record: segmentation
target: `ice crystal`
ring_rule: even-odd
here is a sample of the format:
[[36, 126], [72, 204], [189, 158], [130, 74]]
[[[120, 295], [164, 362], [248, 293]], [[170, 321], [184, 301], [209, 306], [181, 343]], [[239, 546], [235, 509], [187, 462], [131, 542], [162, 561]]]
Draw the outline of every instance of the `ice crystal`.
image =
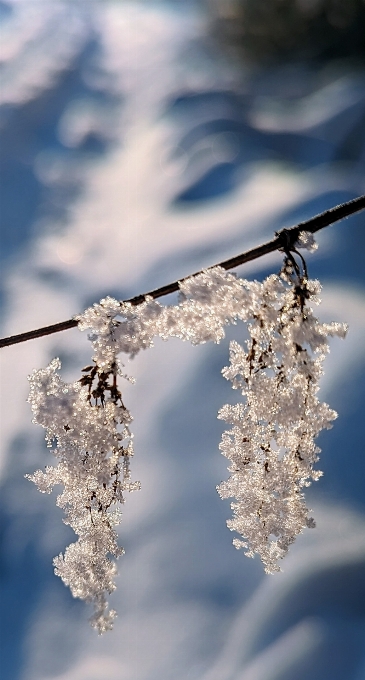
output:
[[42, 493], [50, 493], [55, 485], [62, 484], [64, 488], [57, 498], [57, 505], [64, 509], [66, 516], [64, 522], [72, 527], [79, 539], [66, 548], [65, 554], [54, 558], [55, 572], [70, 588], [74, 596], [94, 603], [95, 611], [90, 623], [101, 633], [111, 628], [115, 612], [108, 609], [107, 594], [115, 590], [116, 565], [109, 557], [117, 558], [125, 552], [118, 545], [115, 527], [120, 521], [119, 505], [124, 503], [124, 492], [139, 488], [139, 482], [132, 483], [130, 477], [129, 462], [133, 453], [132, 438], [129, 427], [132, 418], [123, 403], [116, 382], [118, 368], [115, 364], [108, 374], [95, 366], [86, 367], [83, 377], [78, 382], [67, 384], [63, 382], [58, 372], [61, 367], [60, 360], [54, 359], [46, 369], [34, 371], [30, 378], [30, 394], [29, 399], [34, 415], [34, 422], [45, 428], [48, 443], [59, 462], [56, 467], [48, 466], [44, 472], [39, 470], [28, 476]]
[[277, 276], [271, 275], [262, 284], [255, 282], [250, 286], [255, 298], [253, 319], [249, 326], [250, 337], [245, 348], [235, 341], [230, 343], [230, 365], [222, 370], [225, 378], [231, 381], [233, 388], [241, 391], [245, 401], [236, 405], [225, 405], [217, 416], [232, 425], [231, 429], [223, 433], [220, 449], [230, 461], [230, 477], [216, 488], [222, 498], [236, 498], [232, 504], [233, 518], [227, 522], [228, 527], [242, 535], [244, 540], [235, 538], [233, 542], [237, 548], [246, 548], [246, 556], [253, 557], [258, 552], [268, 574], [279, 570], [278, 561], [284, 557], [290, 545], [304, 528], [315, 526], [314, 520], [309, 516], [302, 489], [321, 476], [321, 472], [313, 469], [320, 451], [314, 440], [322, 429], [330, 427], [337, 414], [317, 398], [318, 382], [322, 372], [322, 362], [328, 350], [328, 335], [344, 336], [347, 328], [341, 324], [320, 324], [307, 302], [318, 303], [319, 282], [302, 280], [300, 285], [288, 285]]
[[[297, 279], [297, 264], [287, 257], [281, 276], [269, 276], [263, 283], [245, 281], [217, 266], [181, 282], [178, 304], [163, 306], [150, 296], [137, 306], [106, 297], [77, 317], [80, 330], [88, 330], [93, 349], [93, 363], [83, 369], [83, 376], [75, 383], [65, 385], [58, 372], [61, 363], [55, 358], [45, 370], [34, 371], [30, 378], [30, 402], [36, 422], [45, 428], [47, 440], [59, 464], [28, 476], [43, 493], [50, 493], [55, 485], [64, 485], [56, 503], [66, 512], [65, 522], [74, 529], [79, 538], [54, 560], [55, 570], [76, 597], [93, 602], [95, 611], [90, 623], [101, 633], [112, 628], [115, 611], [108, 610], [107, 595], [115, 589], [116, 560], [124, 551], [118, 545], [115, 527], [120, 521], [120, 504], [124, 503], [124, 492], [139, 488], [139, 482], [131, 483], [129, 463], [133, 454], [132, 437], [129, 427], [132, 419], [123, 402], [117, 383], [118, 376], [124, 376], [117, 355], [122, 353], [130, 357], [153, 345], [153, 337], [178, 337], [195, 345], [209, 341], [219, 342], [225, 335], [225, 326], [238, 320], [249, 321], [250, 338], [245, 349], [235, 341], [230, 345], [230, 365], [222, 372], [245, 397], [245, 403], [222, 407], [218, 417], [233, 425], [232, 429], [223, 434], [221, 451], [231, 462], [231, 477], [217, 488], [222, 498], [234, 497], [234, 518], [228, 522], [229, 528], [240, 533], [245, 540], [234, 539], [235, 547], [245, 547], [249, 556], [259, 553], [268, 573], [279, 569], [277, 561], [285, 555], [290, 544], [305, 526], [315, 526], [306, 508], [301, 490], [322, 474], [312, 468], [320, 451], [313, 441], [321, 429], [330, 427], [336, 414], [316, 397], [328, 335], [344, 335], [345, 327], [340, 324], [320, 324], [307, 303], [318, 304], [319, 282]], [[312, 247], [311, 241], [305, 237], [301, 245]]]
[[296, 248], [300, 248], [308, 250], [309, 252], [313, 252], [318, 249], [318, 245], [316, 242], [312, 233], [304, 230], [302, 230], [299, 234], [298, 238], [295, 244]]
[[95, 362], [102, 367], [110, 366], [116, 354], [123, 353], [133, 357], [142, 349], [153, 346], [153, 338], [158, 336], [165, 340], [173, 336], [188, 341], [195, 345], [211, 341], [218, 342], [225, 336], [224, 327], [229, 323], [233, 323], [238, 319], [246, 320], [250, 317], [252, 296], [249, 282], [228, 273], [220, 267], [216, 267], [180, 282], [179, 304], [165, 307], [148, 295], [144, 302], [134, 307], [131, 303], [121, 303], [109, 297], [102, 300], [77, 317], [80, 330], [91, 330], [90, 338], [93, 345]]

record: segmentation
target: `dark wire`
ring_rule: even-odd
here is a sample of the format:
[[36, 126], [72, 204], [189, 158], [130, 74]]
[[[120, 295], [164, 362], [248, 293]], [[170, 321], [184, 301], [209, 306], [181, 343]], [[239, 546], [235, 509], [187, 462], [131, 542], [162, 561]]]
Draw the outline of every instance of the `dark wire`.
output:
[[[336, 222], [365, 209], [365, 194], [359, 197], [323, 212], [308, 220], [290, 228], [286, 228], [277, 233], [273, 240], [239, 255], [219, 263], [208, 268], [219, 266], [226, 270], [231, 269], [261, 257], [277, 250], [281, 250], [290, 255], [290, 259], [295, 261], [295, 267], [299, 267], [290, 253], [295, 252], [304, 260], [295, 246], [301, 231], [306, 231], [312, 234]], [[77, 327], [78, 321], [74, 318], [65, 321], [16, 335], [10, 336], [0, 339], [0, 348], [16, 344]], [[143, 294], [138, 295], [122, 302], [128, 302], [135, 306], [144, 301], [147, 296], [156, 299], [178, 291], [180, 282], [202, 273], [199, 271], [184, 278]], [[303, 271], [306, 276], [305, 262]]]

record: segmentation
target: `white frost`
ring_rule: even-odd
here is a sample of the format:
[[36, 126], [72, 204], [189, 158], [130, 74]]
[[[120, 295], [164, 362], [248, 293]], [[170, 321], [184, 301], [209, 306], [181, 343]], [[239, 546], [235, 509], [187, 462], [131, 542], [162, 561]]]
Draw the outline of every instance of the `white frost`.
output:
[[34, 415], [33, 421], [46, 429], [46, 438], [50, 447], [55, 443], [53, 453], [59, 461], [56, 467], [47, 467], [44, 473], [39, 470], [27, 477], [44, 493], [50, 493], [55, 485], [62, 484], [64, 488], [57, 498], [57, 505], [65, 510], [66, 517], [63, 521], [72, 527], [78, 537], [77, 542], [72, 544], [54, 560], [55, 572], [70, 588], [74, 596], [94, 603], [95, 611], [90, 623], [101, 633], [111, 628], [115, 612], [108, 609], [106, 595], [115, 589], [116, 566], [109, 556], [117, 558], [125, 552], [118, 546], [115, 528], [120, 522], [119, 504], [124, 503], [124, 492], [138, 489], [140, 485], [130, 480], [129, 461], [133, 454], [132, 437], [129, 428], [131, 417], [124, 405], [118, 390], [113, 388], [118, 370], [116, 364], [109, 375], [90, 366], [81, 380], [72, 384], [64, 383], [57, 372], [61, 366], [59, 360], [54, 359], [45, 370], [34, 371], [30, 378], [30, 402]]
[[323, 428], [329, 428], [337, 414], [317, 399], [318, 381], [322, 373], [322, 361], [328, 350], [328, 335], [344, 336], [346, 329], [342, 324], [320, 324], [307, 302], [319, 303], [320, 282], [303, 279], [291, 280], [287, 270], [282, 278], [272, 274], [262, 283], [240, 279], [217, 266], [180, 282], [179, 302], [175, 305], [163, 306], [150, 296], [137, 306], [106, 297], [77, 317], [80, 330], [89, 330], [94, 353], [93, 364], [85, 368], [81, 380], [67, 385], [59, 377], [60, 362], [55, 358], [45, 370], [35, 371], [30, 378], [30, 400], [35, 422], [45, 427], [47, 441], [60, 463], [28, 476], [43, 493], [50, 493], [54, 485], [61, 484], [65, 487], [56, 503], [66, 511], [65, 523], [74, 529], [79, 538], [54, 560], [55, 571], [70, 588], [74, 596], [94, 603], [95, 611], [90, 623], [101, 633], [112, 628], [115, 611], [108, 611], [107, 594], [115, 590], [116, 558], [123, 554], [114, 528], [120, 521], [119, 505], [124, 502], [124, 492], [139, 489], [139, 483], [130, 481], [129, 463], [133, 454], [132, 437], [129, 427], [132, 417], [124, 405], [117, 383], [118, 376], [124, 377], [117, 355], [123, 353], [131, 357], [152, 345], [154, 337], [177, 337], [197, 345], [211, 340], [217, 343], [224, 337], [226, 324], [249, 320], [250, 339], [245, 349], [235, 341], [230, 344], [230, 364], [222, 373], [245, 397], [245, 403], [224, 406], [217, 416], [233, 426], [231, 430], [224, 432], [220, 449], [230, 461], [230, 478], [218, 486], [221, 498], [235, 497], [232, 507], [234, 515], [227, 525], [245, 538], [232, 541], [237, 548], [244, 547], [248, 556], [260, 555], [267, 572], [279, 571], [277, 562], [287, 553], [289, 546], [305, 526], [315, 526], [304, 503], [302, 489], [322, 474], [313, 469], [320, 451], [313, 441]]
[[230, 477], [216, 488], [222, 498], [236, 498], [232, 504], [233, 518], [227, 522], [228, 528], [241, 534], [244, 540], [236, 538], [232, 541], [237, 548], [244, 548], [248, 557], [259, 554], [268, 574], [279, 570], [278, 561], [286, 555], [290, 545], [305, 527], [315, 527], [314, 519], [309, 517], [302, 489], [321, 476], [321, 472], [313, 469], [320, 451], [314, 440], [322, 429], [330, 427], [337, 414], [317, 398], [318, 382], [322, 372], [323, 359], [328, 351], [328, 335], [344, 336], [347, 328], [341, 324], [321, 324], [313, 314], [306, 301], [318, 303], [319, 282], [302, 280], [299, 284], [286, 285], [277, 275], [268, 277], [262, 284], [254, 283], [256, 301], [254, 318], [249, 326], [250, 336], [245, 349], [235, 341], [230, 343], [230, 365], [222, 370], [223, 374], [245, 398], [244, 403], [224, 406], [217, 416], [234, 426], [223, 434], [220, 449], [230, 461]]

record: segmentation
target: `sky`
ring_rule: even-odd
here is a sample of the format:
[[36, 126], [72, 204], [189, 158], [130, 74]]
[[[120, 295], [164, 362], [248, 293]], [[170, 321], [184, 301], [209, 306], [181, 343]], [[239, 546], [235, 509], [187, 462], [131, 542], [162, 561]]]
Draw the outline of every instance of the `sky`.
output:
[[[206, 16], [195, 3], [11, 0], [0, 2], [2, 76], [0, 117], [1, 181], [1, 336], [66, 320], [108, 294], [123, 300], [204, 268], [272, 238], [274, 232], [365, 192], [365, 82], [363, 73], [338, 63], [313, 68], [291, 64], [260, 71], [232, 62], [206, 39]], [[52, 496], [41, 495], [24, 475], [52, 462], [41, 428], [31, 424], [27, 375], [60, 356], [64, 380], [78, 380], [81, 368], [91, 362], [91, 345], [78, 328], [1, 350], [1, 660], [3, 680], [236, 680], [362, 680], [365, 676], [365, 515], [363, 437], [365, 300], [364, 291], [364, 216], [359, 214], [318, 233], [319, 250], [307, 258], [310, 276], [322, 280], [323, 292], [319, 318], [349, 323], [347, 340], [333, 339], [319, 396], [340, 414], [332, 429], [320, 436], [322, 478], [306, 494], [318, 526], [303, 533], [289, 551], [280, 574], [266, 576], [258, 558], [250, 560], [232, 546], [232, 536], [225, 524], [230, 515], [229, 501], [221, 501], [215, 487], [229, 475], [218, 447], [224, 424], [215, 417], [220, 406], [238, 400], [220, 371], [228, 363], [228, 341], [246, 338], [243, 326], [229, 328], [221, 344], [193, 347], [178, 340], [161, 341], [125, 365], [137, 383], [123, 386], [123, 397], [134, 418], [135, 454], [132, 477], [141, 480], [141, 490], [127, 497], [119, 534], [126, 553], [118, 562], [117, 590], [109, 599], [119, 614], [113, 632], [100, 637], [87, 624], [92, 608], [76, 600], [53, 573], [52, 560], [74, 538]], [[281, 255], [276, 253], [239, 268], [239, 276], [261, 279], [281, 268]]]

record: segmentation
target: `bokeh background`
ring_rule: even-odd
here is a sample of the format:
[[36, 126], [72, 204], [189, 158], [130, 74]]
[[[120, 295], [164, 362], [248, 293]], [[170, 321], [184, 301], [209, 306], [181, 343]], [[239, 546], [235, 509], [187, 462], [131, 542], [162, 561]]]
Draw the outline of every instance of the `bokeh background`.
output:
[[[1, 335], [8, 335], [66, 319], [108, 294], [121, 299], [141, 293], [243, 251], [271, 237], [275, 231], [365, 192], [364, 0], [124, 2], [81, 0], [1, 0]], [[333, 341], [320, 394], [340, 414], [332, 430], [320, 436], [322, 479], [307, 492], [318, 526], [298, 538], [278, 575], [265, 576], [259, 559], [249, 560], [233, 548], [225, 522], [230, 516], [229, 502], [221, 502], [214, 487], [227, 476], [226, 462], [217, 449], [224, 424], [215, 418], [219, 406], [239, 399], [220, 374], [227, 362], [229, 338], [245, 339], [243, 326], [227, 329], [227, 338], [218, 346], [190, 347], [178, 341], [160, 342], [126, 366], [137, 382], [124, 388], [125, 401], [133, 413], [136, 456], [131, 470], [143, 489], [127, 498], [120, 537], [127, 554], [119, 561], [118, 589], [110, 598], [119, 615], [113, 632], [100, 638], [88, 625], [89, 607], [74, 599], [53, 572], [52, 559], [74, 539], [52, 497], [40, 495], [24, 475], [51, 462], [40, 429], [31, 424], [27, 375], [60, 355], [65, 380], [76, 380], [90, 357], [90, 343], [77, 329], [1, 350], [1, 678], [10, 680], [365, 680], [364, 332], [365, 328], [364, 264], [365, 224], [361, 213], [318, 234], [319, 251], [308, 257], [309, 273], [323, 282], [321, 318], [349, 323], [348, 339]], [[281, 266], [278, 253], [240, 268], [239, 275], [261, 279]]]

